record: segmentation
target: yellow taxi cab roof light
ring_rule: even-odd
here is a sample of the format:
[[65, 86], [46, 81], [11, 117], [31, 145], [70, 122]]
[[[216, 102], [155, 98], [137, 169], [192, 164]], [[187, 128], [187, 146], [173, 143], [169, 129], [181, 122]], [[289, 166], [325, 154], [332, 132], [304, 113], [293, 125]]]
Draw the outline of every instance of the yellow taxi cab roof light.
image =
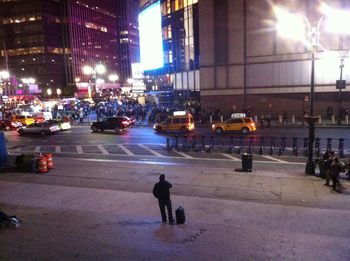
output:
[[187, 114], [187, 112], [185, 111], [174, 111], [173, 114], [173, 116], [183, 116]]

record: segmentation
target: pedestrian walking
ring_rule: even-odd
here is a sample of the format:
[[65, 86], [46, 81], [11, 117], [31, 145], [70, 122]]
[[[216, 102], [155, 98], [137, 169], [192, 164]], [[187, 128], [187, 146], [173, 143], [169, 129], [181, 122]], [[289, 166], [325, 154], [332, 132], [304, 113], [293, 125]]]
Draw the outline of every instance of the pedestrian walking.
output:
[[333, 190], [337, 191], [336, 190], [336, 186], [338, 182], [338, 178], [341, 171], [342, 171], [342, 167], [340, 161], [338, 157], [334, 157], [332, 164], [330, 166], [330, 175], [332, 179], [332, 184]]
[[162, 222], [167, 222], [167, 218], [165, 208], [167, 208], [168, 216], [169, 223], [174, 223], [174, 221], [172, 211], [172, 206], [170, 196], [170, 188], [173, 186], [169, 182], [165, 180], [165, 175], [161, 174], [159, 178], [159, 182], [155, 184], [153, 190], [153, 194], [158, 200], [160, 210], [162, 219]]
[[326, 161], [326, 183], [323, 185], [329, 186], [329, 182], [331, 178], [330, 167], [333, 162], [334, 156], [335, 158], [335, 154], [334, 151], [330, 151], [328, 155], [329, 155], [327, 160]]

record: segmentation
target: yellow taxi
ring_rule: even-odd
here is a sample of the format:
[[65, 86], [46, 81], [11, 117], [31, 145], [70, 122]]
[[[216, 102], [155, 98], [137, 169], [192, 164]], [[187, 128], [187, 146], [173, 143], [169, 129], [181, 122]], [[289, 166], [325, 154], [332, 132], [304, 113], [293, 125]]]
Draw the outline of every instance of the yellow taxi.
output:
[[34, 123], [35, 123], [35, 121], [34, 117], [25, 115], [13, 115], [15, 116], [11, 116], [13, 117], [13, 121], [19, 122], [23, 124], [24, 125], [28, 125]]
[[185, 111], [175, 111], [172, 116], [168, 116], [168, 118], [163, 121], [163, 122], [155, 124], [153, 128], [157, 133], [160, 132], [170, 131], [171, 132], [179, 131], [184, 132], [189, 132], [195, 129], [194, 119], [193, 116]]
[[222, 123], [216, 123], [212, 125], [212, 131], [217, 134], [222, 134], [226, 132], [234, 131], [238, 131], [244, 134], [248, 134], [247, 133], [256, 131], [256, 125], [252, 118], [248, 117], [239, 117], [235, 118], [231, 118]]

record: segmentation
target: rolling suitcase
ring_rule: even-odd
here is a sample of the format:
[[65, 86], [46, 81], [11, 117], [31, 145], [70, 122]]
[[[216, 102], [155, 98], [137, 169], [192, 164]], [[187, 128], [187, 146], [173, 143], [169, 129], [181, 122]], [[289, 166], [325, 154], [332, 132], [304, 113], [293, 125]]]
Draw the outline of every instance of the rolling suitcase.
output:
[[175, 213], [176, 217], [176, 223], [179, 224], [184, 224], [185, 222], [185, 213], [184, 209], [180, 206], [176, 209]]

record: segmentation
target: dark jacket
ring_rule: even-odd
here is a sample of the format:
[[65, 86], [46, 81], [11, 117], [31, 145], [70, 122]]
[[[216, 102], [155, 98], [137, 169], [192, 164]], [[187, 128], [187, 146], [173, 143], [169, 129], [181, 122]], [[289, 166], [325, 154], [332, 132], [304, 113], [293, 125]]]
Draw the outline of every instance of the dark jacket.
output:
[[153, 195], [160, 200], [170, 200], [170, 192], [169, 190], [172, 186], [169, 182], [165, 181], [158, 181], [160, 182], [156, 183], [153, 189]]

